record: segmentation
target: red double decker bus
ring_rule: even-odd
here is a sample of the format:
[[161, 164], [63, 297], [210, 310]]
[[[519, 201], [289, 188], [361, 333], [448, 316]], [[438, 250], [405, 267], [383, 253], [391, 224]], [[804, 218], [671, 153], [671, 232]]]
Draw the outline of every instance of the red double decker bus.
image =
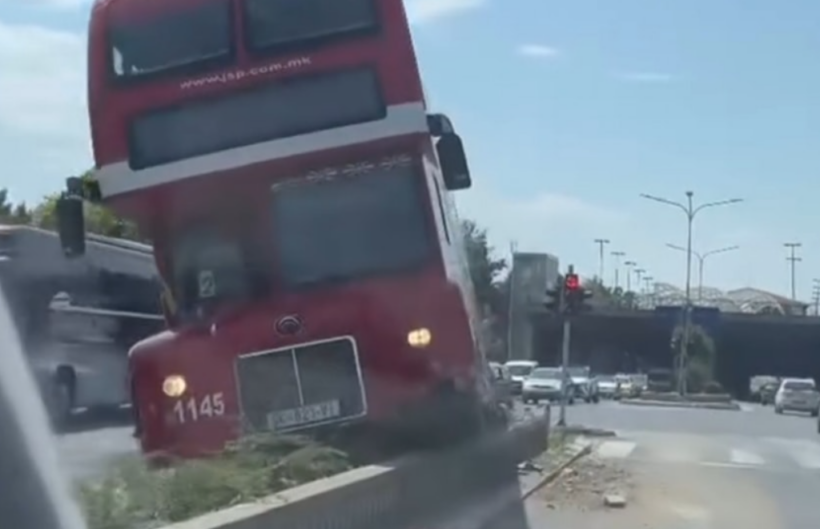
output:
[[139, 343], [131, 352], [131, 373], [142, 451], [189, 457], [215, 451], [247, 432], [336, 428], [341, 425], [383, 429], [407, 438], [450, 439], [468, 435], [497, 415], [458, 218], [450, 192], [472, 185], [461, 141], [446, 116], [428, 114], [402, 0], [99, 0], [93, 8], [90, 32], [89, 105], [97, 170], [93, 183], [70, 180], [69, 191], [60, 203], [61, 231], [67, 252], [82, 253], [80, 196], [100, 200], [135, 222], [153, 243], [158, 267], [169, 291], [165, 298], [168, 331]]

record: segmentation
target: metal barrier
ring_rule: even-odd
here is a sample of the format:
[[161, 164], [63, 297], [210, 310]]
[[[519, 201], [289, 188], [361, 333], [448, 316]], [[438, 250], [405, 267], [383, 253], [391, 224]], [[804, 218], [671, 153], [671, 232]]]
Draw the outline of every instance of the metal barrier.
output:
[[164, 529], [268, 529], [281, 527], [291, 529], [419, 529], [446, 527], [456, 529], [525, 528], [517, 468], [518, 463], [546, 451], [549, 425], [548, 407], [544, 416], [513, 427], [509, 431], [448, 451], [406, 457], [392, 463], [364, 467], [288, 490], [253, 504], [242, 505], [169, 526]]

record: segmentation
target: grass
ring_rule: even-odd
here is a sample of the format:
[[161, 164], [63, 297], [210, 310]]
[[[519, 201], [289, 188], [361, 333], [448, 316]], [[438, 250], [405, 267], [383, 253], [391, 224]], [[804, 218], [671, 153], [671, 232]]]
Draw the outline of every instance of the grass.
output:
[[123, 460], [104, 478], [81, 484], [78, 490], [79, 500], [87, 518], [88, 529], [148, 529], [192, 518], [202, 514], [238, 504], [250, 502], [291, 487], [351, 469], [351, 463], [343, 452], [316, 444], [305, 438], [260, 436], [247, 439], [228, 448], [223, 454], [207, 460], [182, 461], [170, 468], [150, 471], [140, 459]]

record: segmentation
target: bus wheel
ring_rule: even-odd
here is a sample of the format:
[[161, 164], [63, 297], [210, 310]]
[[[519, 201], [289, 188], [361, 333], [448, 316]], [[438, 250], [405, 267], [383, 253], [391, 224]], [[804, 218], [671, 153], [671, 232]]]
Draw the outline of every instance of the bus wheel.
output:
[[68, 424], [72, 415], [75, 400], [76, 380], [75, 376], [72, 370], [65, 368], [60, 368], [53, 379], [49, 397], [49, 407], [48, 411], [55, 428], [63, 428]]

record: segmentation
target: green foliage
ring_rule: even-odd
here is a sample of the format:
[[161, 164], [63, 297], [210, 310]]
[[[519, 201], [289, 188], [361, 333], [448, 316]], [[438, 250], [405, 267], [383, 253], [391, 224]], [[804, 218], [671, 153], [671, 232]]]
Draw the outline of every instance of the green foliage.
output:
[[13, 225], [28, 224], [31, 222], [31, 213], [24, 203], [13, 204], [9, 200], [7, 189], [0, 189], [0, 224], [9, 224]]
[[[688, 390], [693, 393], [706, 392], [708, 388], [710, 392], [718, 393], [722, 392], [721, 385], [714, 380], [714, 367], [716, 355], [716, 349], [715, 342], [701, 326], [693, 325], [690, 330], [687, 355], [686, 377]], [[676, 357], [679, 357], [684, 337], [684, 329], [682, 325], [678, 325], [673, 332], [672, 342], [676, 350]]]
[[482, 307], [489, 307], [492, 313], [496, 314], [503, 313], [503, 308], [506, 303], [498, 282], [498, 277], [507, 267], [506, 260], [494, 258], [494, 251], [488, 240], [486, 230], [479, 228], [474, 221], [466, 220], [463, 224], [463, 232], [471, 275], [478, 300]]
[[606, 285], [596, 276], [584, 281], [584, 287], [590, 291], [593, 295], [592, 300], [593, 304], [609, 308], [632, 308], [636, 306], [636, 297], [635, 292], [627, 291], [621, 287], [612, 287]]
[[223, 454], [208, 460], [183, 461], [169, 469], [149, 470], [141, 461], [133, 459], [125, 460], [105, 479], [83, 484], [79, 489], [79, 499], [87, 518], [89, 529], [130, 529], [134, 527], [155, 527], [183, 520], [241, 503], [251, 502], [291, 487], [342, 472], [352, 467], [345, 453], [316, 444], [305, 438], [261, 435], [247, 439], [228, 448]]

